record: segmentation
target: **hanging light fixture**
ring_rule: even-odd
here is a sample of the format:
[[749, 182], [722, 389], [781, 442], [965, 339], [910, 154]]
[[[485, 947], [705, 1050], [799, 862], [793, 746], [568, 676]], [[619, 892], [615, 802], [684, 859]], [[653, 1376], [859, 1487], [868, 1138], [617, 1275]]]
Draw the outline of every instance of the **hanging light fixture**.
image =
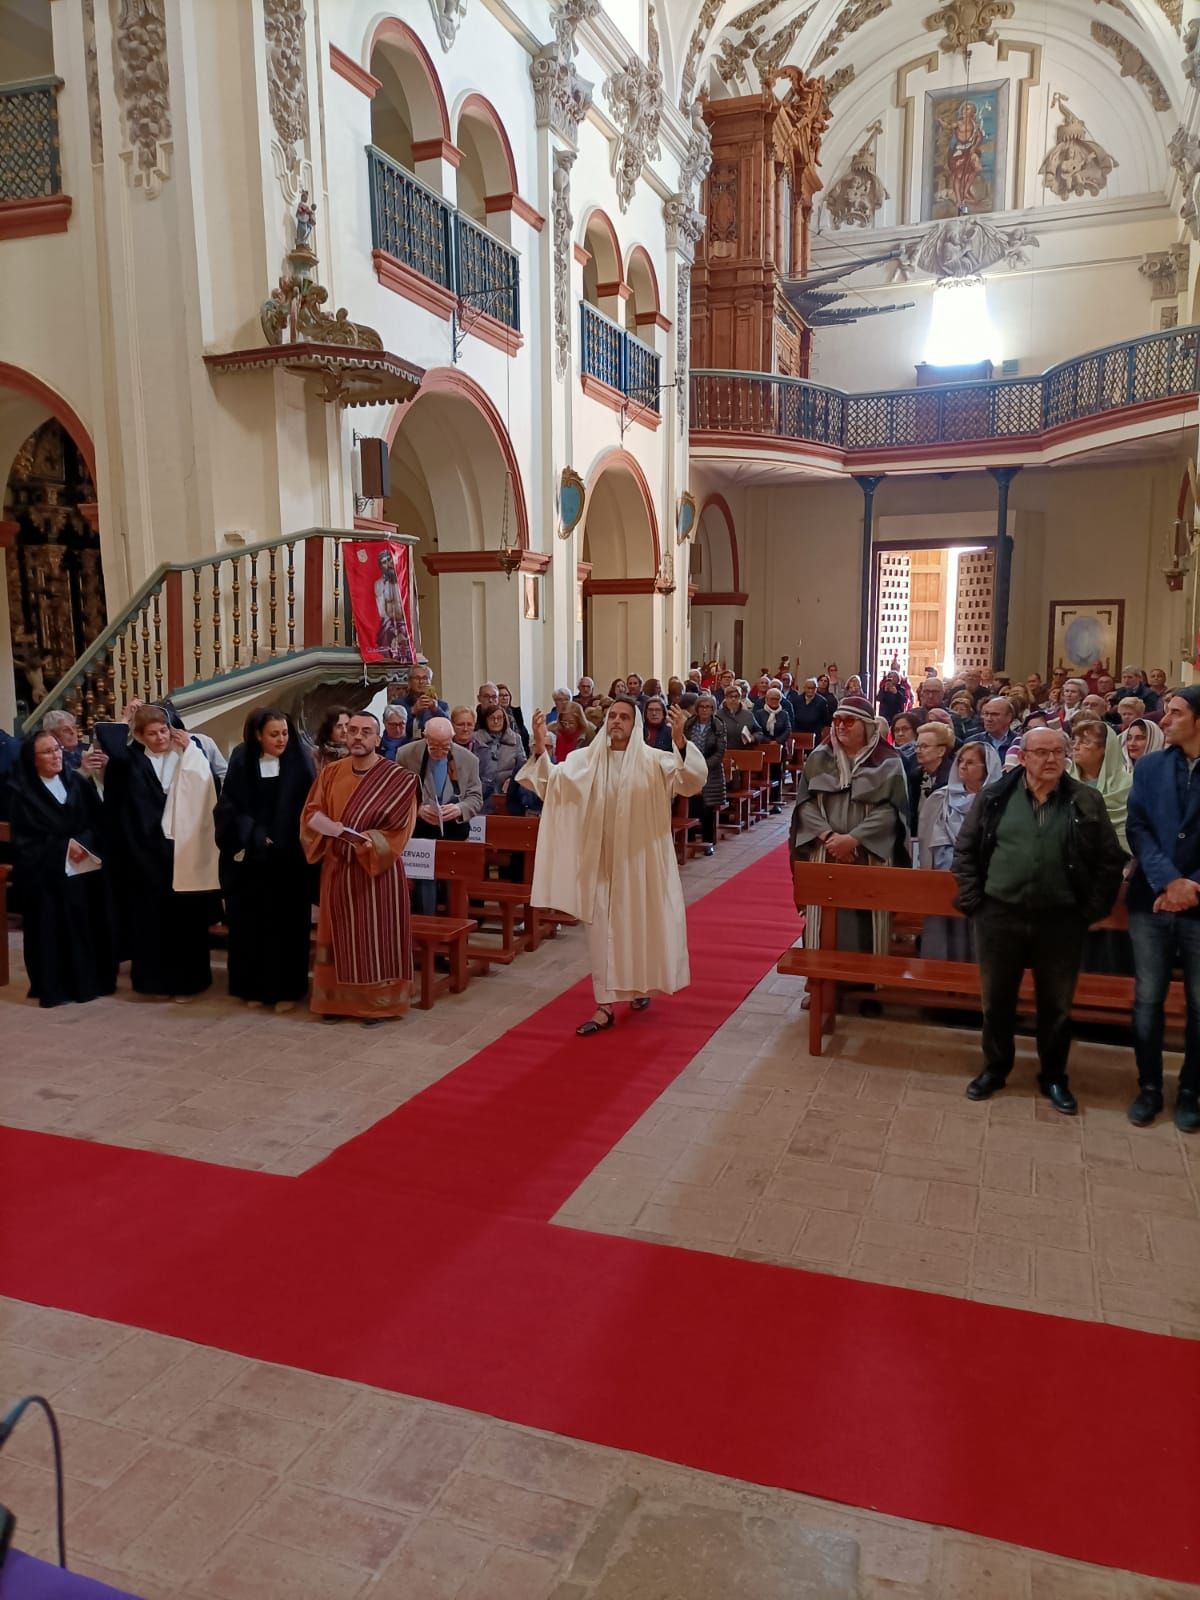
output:
[[508, 581], [518, 569], [522, 558], [522, 551], [513, 543], [510, 528], [510, 505], [512, 489], [512, 477], [511, 470], [506, 469], [503, 495], [500, 536], [500, 554], [499, 565]]

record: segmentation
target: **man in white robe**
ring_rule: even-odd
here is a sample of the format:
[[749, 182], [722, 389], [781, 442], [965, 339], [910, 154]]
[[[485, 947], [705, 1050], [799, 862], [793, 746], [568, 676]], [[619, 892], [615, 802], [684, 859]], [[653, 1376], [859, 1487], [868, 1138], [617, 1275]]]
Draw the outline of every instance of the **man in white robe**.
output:
[[613, 1003], [629, 1000], [637, 1011], [649, 1006], [651, 992], [671, 994], [689, 983], [685, 909], [671, 834], [671, 813], [674, 796], [699, 794], [708, 776], [705, 760], [684, 735], [685, 714], [676, 707], [668, 711], [674, 747], [663, 753], [645, 743], [640, 710], [628, 699], [613, 701], [598, 737], [555, 766], [549, 759], [550, 737], [543, 712], [535, 712], [530, 758], [516, 777], [544, 801], [534, 867], [532, 903], [572, 915], [587, 925], [597, 1012], [576, 1031], [583, 1036], [614, 1025]]

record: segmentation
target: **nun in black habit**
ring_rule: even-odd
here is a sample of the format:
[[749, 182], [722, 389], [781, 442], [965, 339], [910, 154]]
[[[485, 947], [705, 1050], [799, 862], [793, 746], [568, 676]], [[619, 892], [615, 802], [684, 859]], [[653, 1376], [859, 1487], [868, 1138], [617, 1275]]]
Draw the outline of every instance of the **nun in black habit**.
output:
[[252, 1004], [289, 1010], [308, 993], [314, 875], [300, 844], [300, 816], [316, 773], [312, 759], [285, 713], [262, 707], [248, 717], [243, 742], [233, 752], [214, 815], [228, 930], [228, 992]]
[[53, 734], [39, 731], [23, 741], [9, 795], [15, 886], [19, 891], [23, 917], [24, 958], [29, 980], [29, 996], [45, 1009], [69, 1002], [83, 1003], [115, 992], [117, 968], [108, 863], [103, 861], [102, 802], [91, 780], [64, 768], [62, 750]]

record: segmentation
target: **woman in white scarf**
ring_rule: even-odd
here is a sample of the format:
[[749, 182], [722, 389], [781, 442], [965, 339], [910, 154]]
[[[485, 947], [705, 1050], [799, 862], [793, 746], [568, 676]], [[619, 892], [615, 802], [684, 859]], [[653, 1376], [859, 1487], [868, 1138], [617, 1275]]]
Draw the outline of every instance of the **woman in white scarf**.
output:
[[1131, 772], [1141, 755], [1164, 748], [1165, 738], [1161, 726], [1145, 717], [1137, 717], [1122, 733], [1119, 740], [1125, 763]]
[[[965, 743], [955, 756], [946, 785], [930, 794], [922, 805], [919, 818], [918, 839], [914, 865], [925, 869], [950, 871], [960, 830], [979, 793], [1002, 776], [1004, 766], [997, 751], [984, 739]], [[921, 956], [932, 959], [973, 961], [975, 956], [972, 926], [968, 918], [927, 917], [921, 926]]]
[[1072, 758], [1069, 768], [1070, 774], [1079, 781], [1097, 789], [1103, 798], [1111, 822], [1123, 851], [1129, 854], [1126, 832], [1128, 799], [1132, 784], [1132, 774], [1125, 760], [1119, 738], [1110, 726], [1098, 720], [1079, 718], [1072, 727]]

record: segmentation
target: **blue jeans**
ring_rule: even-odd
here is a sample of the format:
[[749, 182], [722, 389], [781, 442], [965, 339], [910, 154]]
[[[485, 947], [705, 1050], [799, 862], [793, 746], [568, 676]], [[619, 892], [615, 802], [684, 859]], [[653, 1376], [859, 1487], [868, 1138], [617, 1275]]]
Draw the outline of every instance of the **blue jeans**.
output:
[[1164, 1005], [1177, 953], [1182, 962], [1186, 997], [1186, 1027], [1184, 1060], [1179, 1079], [1180, 1091], [1200, 1091], [1200, 918], [1190, 915], [1137, 911], [1129, 913], [1129, 931], [1133, 949], [1136, 982], [1132, 1024], [1139, 1085], [1161, 1091], [1163, 1080]]

